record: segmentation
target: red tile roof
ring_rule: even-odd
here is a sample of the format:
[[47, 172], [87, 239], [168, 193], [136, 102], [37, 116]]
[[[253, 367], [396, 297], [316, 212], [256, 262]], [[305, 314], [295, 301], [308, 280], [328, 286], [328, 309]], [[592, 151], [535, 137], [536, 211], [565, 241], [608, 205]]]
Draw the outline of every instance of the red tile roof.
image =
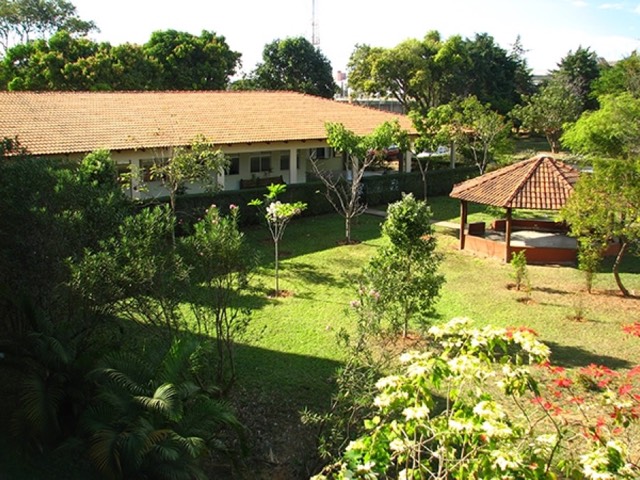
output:
[[264, 142], [283, 142], [309, 140], [322, 140], [326, 138], [325, 122], [340, 122], [360, 136], [366, 134], [385, 121], [398, 118], [402, 127], [415, 134], [411, 121], [405, 116], [293, 92], [257, 91], [238, 92], [216, 91], [187, 92], [0, 92], [0, 136], [13, 138], [17, 136], [21, 145], [31, 153], [43, 155], [87, 152], [100, 148], [123, 150], [188, 145], [196, 135], [202, 134], [218, 146]]
[[522, 161], [455, 185], [450, 195], [451, 197], [470, 202], [508, 208], [554, 210], [562, 209], [573, 190], [580, 173], [572, 167], [547, 155], [540, 155], [528, 160]]

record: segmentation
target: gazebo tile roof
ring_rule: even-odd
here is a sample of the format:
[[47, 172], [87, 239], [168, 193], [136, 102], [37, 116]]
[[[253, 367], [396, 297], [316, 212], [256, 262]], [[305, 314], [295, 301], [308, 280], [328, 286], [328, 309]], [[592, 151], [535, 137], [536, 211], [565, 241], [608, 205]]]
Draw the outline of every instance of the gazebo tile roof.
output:
[[580, 173], [572, 167], [548, 155], [541, 154], [528, 160], [522, 161], [455, 185], [450, 195], [451, 197], [466, 201], [506, 208], [553, 210], [558, 210], [562, 208], [571, 194]]

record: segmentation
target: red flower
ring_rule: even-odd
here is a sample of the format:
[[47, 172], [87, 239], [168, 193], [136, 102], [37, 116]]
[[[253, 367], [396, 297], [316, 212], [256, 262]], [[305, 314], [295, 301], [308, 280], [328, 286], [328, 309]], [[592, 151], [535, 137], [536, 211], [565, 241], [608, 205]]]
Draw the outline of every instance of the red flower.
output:
[[572, 386], [573, 382], [570, 378], [566, 377], [560, 377], [556, 379], [553, 382], [557, 387], [562, 388], [568, 388]]
[[633, 388], [633, 386], [629, 384], [623, 384], [625, 385], [621, 385], [618, 390], [618, 394], [622, 396], [630, 392]]
[[640, 337], [640, 322], [633, 322], [635, 323], [624, 325], [623, 324], [622, 329], [625, 333], [638, 337]]

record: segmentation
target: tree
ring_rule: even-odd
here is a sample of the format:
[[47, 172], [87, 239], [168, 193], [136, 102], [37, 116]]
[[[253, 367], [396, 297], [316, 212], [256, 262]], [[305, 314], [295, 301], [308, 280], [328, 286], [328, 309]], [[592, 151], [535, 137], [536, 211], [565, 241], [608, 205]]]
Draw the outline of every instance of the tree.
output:
[[314, 172], [325, 186], [325, 196], [334, 208], [345, 220], [345, 240], [347, 244], [352, 244], [352, 221], [366, 210], [366, 205], [362, 198], [362, 180], [366, 169], [376, 162], [384, 158], [386, 150], [395, 144], [402, 153], [409, 149], [409, 141], [407, 132], [401, 129], [399, 124], [396, 120], [394, 123], [386, 122], [377, 127], [370, 135], [360, 136], [349, 130], [339, 123], [327, 123], [325, 127], [327, 132], [327, 143], [337, 151], [342, 152], [345, 163], [346, 175], [323, 170], [321, 160], [315, 158], [311, 159], [312, 167]]
[[637, 247], [640, 241], [640, 159], [634, 160], [600, 160], [595, 162], [593, 174], [583, 174], [577, 184], [575, 190], [561, 214], [563, 218], [570, 226], [571, 234], [577, 238], [582, 246], [597, 250], [602, 255], [609, 244], [615, 241], [619, 243], [620, 248], [613, 265], [613, 273], [619, 289], [626, 296], [630, 295], [620, 279], [619, 268], [626, 252]]
[[382, 233], [390, 242], [388, 246], [382, 247], [363, 270], [360, 290], [363, 294], [360, 301], [363, 307], [374, 305], [373, 311], [381, 312], [381, 316], [388, 322], [392, 333], [402, 332], [403, 336], [407, 336], [410, 321], [414, 321], [423, 327], [433, 315], [434, 309], [444, 277], [437, 273], [439, 258], [435, 251], [436, 243], [430, 221], [431, 213], [426, 202], [417, 200], [410, 194], [403, 196], [402, 200], [388, 206], [386, 219], [382, 227]]
[[77, 165], [58, 160], [48, 160], [25, 157], [0, 162], [0, 275], [8, 296], [6, 300], [0, 293], [0, 310], [9, 319], [17, 306], [13, 304], [16, 299], [27, 301], [37, 310], [46, 311], [54, 323], [67, 317], [79, 307], [70, 301], [66, 286], [70, 276], [69, 263], [81, 259], [85, 248], [97, 248], [101, 241], [114, 235], [123, 219], [129, 214], [129, 208], [117, 182], [115, 165], [106, 151], [91, 153]]
[[228, 86], [229, 77], [234, 75], [239, 64], [241, 54], [230, 49], [223, 36], [218, 36], [214, 32], [204, 31], [198, 36], [173, 30], [152, 32], [150, 40], [142, 46], [147, 57], [157, 63], [160, 68], [158, 83], [159, 89], [168, 90], [223, 90]]
[[492, 36], [482, 32], [482, 34], [476, 34], [474, 38], [465, 41], [464, 48], [469, 59], [469, 69], [465, 72], [467, 80], [464, 92], [461, 92], [461, 96], [475, 96], [483, 104], [489, 104], [491, 109], [503, 115], [507, 114], [520, 100], [520, 94], [524, 93], [531, 88], [531, 77], [527, 70], [522, 58], [511, 54], [496, 44]]
[[265, 45], [262, 56], [262, 63], [258, 64], [253, 74], [253, 86], [258, 89], [271, 90], [290, 90], [332, 99], [338, 88], [333, 78], [331, 64], [323, 54], [304, 37], [297, 37], [277, 40]]
[[188, 303], [196, 321], [195, 329], [197, 334], [215, 337], [216, 349], [215, 377], [217, 386], [224, 392], [233, 384], [237, 377], [234, 348], [236, 342], [245, 332], [250, 320], [250, 310], [239, 306], [239, 298], [251, 290], [249, 283], [251, 273], [256, 266], [255, 255], [251, 254], [243, 234], [238, 227], [239, 208], [231, 204], [229, 216], [222, 216], [216, 206], [212, 205], [200, 221], [195, 224], [193, 234], [181, 240], [180, 245], [185, 261], [190, 269], [190, 281], [193, 293]]
[[176, 250], [174, 237], [175, 219], [167, 205], [160, 207], [148, 208], [124, 220], [113, 237], [100, 243], [98, 247], [85, 250], [83, 258], [72, 265], [71, 285], [76, 296], [92, 311], [116, 316], [155, 327], [166, 334], [175, 334], [186, 326], [179, 306], [189, 285], [189, 268]]
[[0, 65], [0, 85], [9, 90], [57, 90], [66, 91], [121, 90], [145, 90], [156, 89], [160, 86], [157, 82], [159, 67], [153, 60], [147, 58], [140, 46], [128, 44], [112, 47], [107, 43], [96, 43], [86, 38], [75, 38], [67, 31], [59, 31], [47, 40], [39, 40], [17, 45], [8, 50]]
[[72, 34], [82, 36], [97, 29], [94, 22], [80, 19], [77, 15], [75, 6], [71, 3], [64, 0], [1, 0], [0, 5], [0, 48], [3, 54], [14, 45], [19, 43], [23, 44], [35, 39], [45, 39], [60, 30], [64, 30]]
[[186, 188], [186, 184], [190, 182], [196, 182], [208, 190], [214, 191], [219, 189], [218, 176], [223, 173], [229, 162], [220, 149], [216, 149], [213, 144], [201, 135], [196, 137], [188, 147], [173, 147], [166, 151], [162, 151], [158, 153], [151, 168], [151, 178], [160, 180], [169, 193], [171, 211], [176, 214], [176, 205], [177, 195]]
[[454, 142], [466, 157], [471, 158], [479, 170], [483, 174], [489, 162], [497, 155], [509, 149], [508, 139], [509, 127], [504, 117], [492, 109], [489, 104], [483, 104], [475, 97], [471, 96], [431, 110], [426, 116], [414, 115], [413, 118], [417, 128], [423, 136], [432, 137], [440, 144], [449, 144]]
[[293, 217], [300, 214], [307, 206], [304, 202], [284, 203], [277, 199], [278, 195], [283, 194], [286, 190], [286, 185], [282, 184], [272, 184], [267, 187], [268, 192], [265, 196], [265, 200], [257, 199], [252, 200], [249, 204], [254, 206], [263, 207], [266, 221], [274, 243], [275, 284], [274, 295], [276, 298], [280, 295], [279, 282], [279, 245], [287, 226]]
[[561, 147], [560, 140], [566, 124], [576, 121], [580, 114], [581, 108], [580, 99], [565, 81], [554, 77], [550, 82], [542, 87], [539, 92], [527, 97], [525, 95], [523, 105], [516, 106], [511, 113], [511, 117], [519, 121], [524, 128], [544, 135], [548, 142], [552, 153], [558, 153]]
[[569, 127], [562, 137], [562, 142], [574, 152], [579, 154], [618, 158], [635, 158], [640, 152], [640, 126], [637, 120], [640, 115], [640, 98], [635, 97], [630, 93], [623, 93], [618, 95], [606, 95], [600, 98], [601, 108], [596, 111], [583, 113], [577, 121]]
[[581, 46], [574, 52], [570, 51], [558, 64], [558, 69], [552, 72], [552, 75], [560, 77], [564, 79], [580, 100], [581, 111], [588, 110], [595, 110], [598, 106], [597, 100], [592, 95], [593, 82], [597, 80], [600, 75], [600, 67], [597, 54], [588, 48], [582, 48]]
[[592, 92], [597, 98], [606, 95], [618, 95], [626, 92], [630, 93], [636, 98], [640, 97], [640, 57], [637, 51], [633, 51], [628, 57], [618, 61], [613, 65], [602, 69], [600, 77], [595, 80], [592, 85]]
[[358, 45], [352, 54], [348, 66], [349, 87], [357, 93], [382, 96], [391, 96], [397, 99], [407, 111], [415, 109], [425, 111], [449, 100], [459, 84], [461, 77], [460, 73], [466, 70], [467, 60], [462, 51], [462, 38], [455, 36], [442, 43], [439, 32], [429, 32], [422, 41], [415, 39], [409, 39], [390, 49], [374, 48], [367, 45]]
[[409, 39], [390, 49], [358, 45], [352, 54], [348, 65], [349, 87], [357, 93], [394, 97], [404, 106], [405, 110], [417, 110], [424, 115], [430, 109], [449, 102], [458, 96], [476, 95], [483, 103], [491, 103], [493, 109], [505, 114], [519, 101], [519, 94], [529, 91], [531, 83], [530, 75], [521, 57], [507, 52], [495, 44], [493, 38], [486, 34], [478, 34], [472, 41], [455, 35], [443, 41], [437, 31], [431, 31], [421, 40]]

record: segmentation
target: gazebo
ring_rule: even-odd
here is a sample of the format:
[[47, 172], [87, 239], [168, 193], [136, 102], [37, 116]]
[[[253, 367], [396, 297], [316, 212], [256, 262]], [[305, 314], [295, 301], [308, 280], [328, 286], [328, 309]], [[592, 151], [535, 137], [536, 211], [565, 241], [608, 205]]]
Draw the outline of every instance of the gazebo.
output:
[[[468, 238], [476, 242], [471, 247], [478, 245], [488, 254], [502, 258], [506, 262], [510, 261], [511, 253], [521, 249], [512, 247], [511, 239], [514, 228], [554, 232], [561, 230], [563, 226], [551, 221], [519, 221], [512, 218], [513, 209], [548, 210], [560, 210], [574, 190], [574, 186], [579, 177], [579, 171], [572, 167], [546, 154], [541, 154], [536, 157], [507, 166], [461, 183], [454, 186], [450, 196], [460, 200], [460, 249], [465, 250]], [[498, 230], [504, 229], [504, 245], [495, 242], [490, 247], [475, 241], [484, 235], [484, 222], [480, 225], [472, 224], [467, 227], [468, 202], [506, 208], [506, 220], [494, 222], [494, 228]], [[551, 252], [545, 252], [548, 262], [543, 258], [536, 258], [537, 263], [552, 263], [558, 261], [565, 261], [562, 256], [555, 255]], [[533, 260], [533, 251], [526, 253], [529, 261]]]

